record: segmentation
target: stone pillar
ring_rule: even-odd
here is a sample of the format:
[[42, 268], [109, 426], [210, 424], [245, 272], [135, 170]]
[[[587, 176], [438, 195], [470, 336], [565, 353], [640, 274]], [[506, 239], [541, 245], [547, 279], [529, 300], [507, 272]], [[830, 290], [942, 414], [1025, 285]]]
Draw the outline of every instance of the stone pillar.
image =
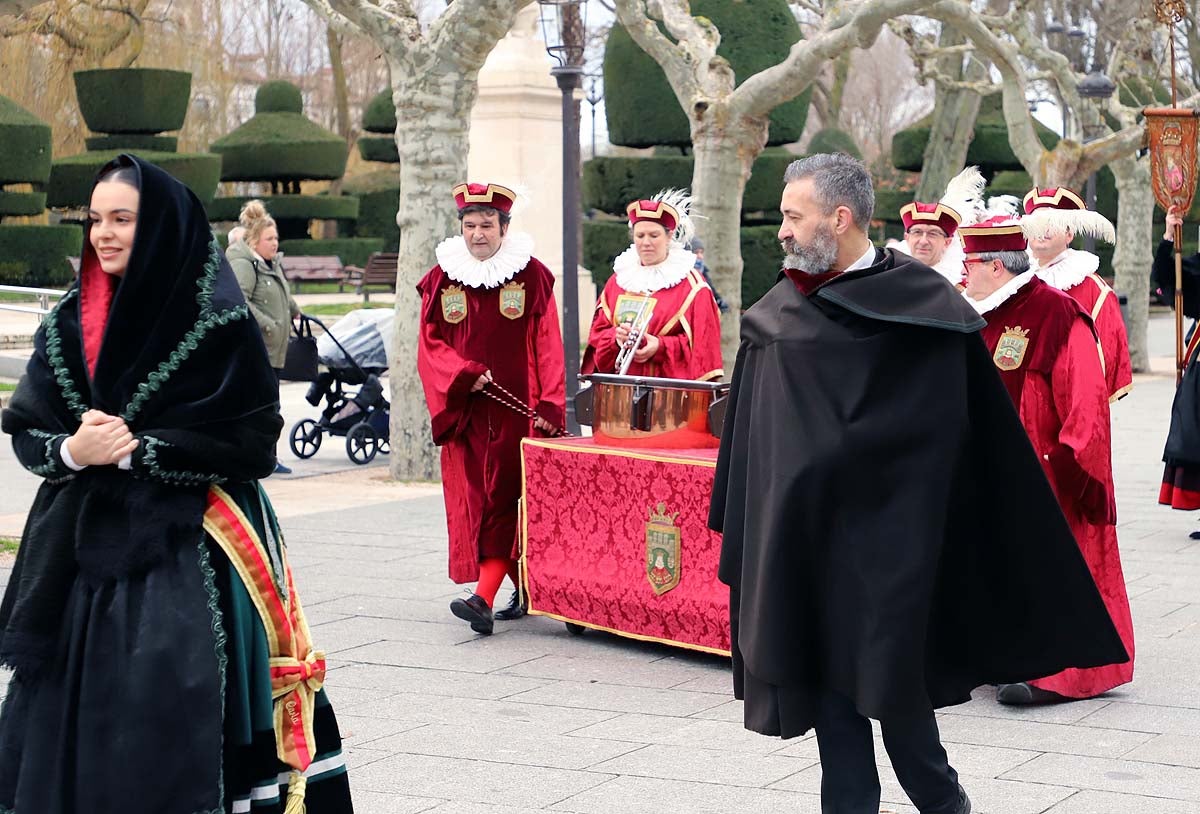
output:
[[[561, 304], [562, 232], [562, 142], [561, 93], [549, 71], [553, 63], [546, 52], [539, 25], [537, 4], [532, 4], [520, 11], [512, 30], [493, 50], [478, 76], [479, 94], [471, 119], [468, 173], [470, 181], [493, 182], [517, 187], [527, 195], [524, 204], [513, 218], [512, 228], [532, 234], [537, 257], [556, 273], [556, 296]], [[597, 293], [589, 272], [579, 268], [579, 315], [581, 342], [586, 340]]]

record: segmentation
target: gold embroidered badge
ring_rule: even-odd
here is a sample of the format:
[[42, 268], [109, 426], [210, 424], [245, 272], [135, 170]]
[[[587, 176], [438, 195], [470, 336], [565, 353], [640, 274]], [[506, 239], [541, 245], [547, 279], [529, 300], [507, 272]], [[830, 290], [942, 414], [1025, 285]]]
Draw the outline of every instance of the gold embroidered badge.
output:
[[645, 310], [652, 312], [657, 302], [656, 298], [627, 293], [623, 293], [616, 299], [613, 324], [618, 325], [626, 323], [634, 323], [641, 312], [644, 318], [643, 303], [648, 303]]
[[441, 295], [441, 303], [444, 320], [451, 324], [458, 324], [465, 320], [467, 315], [467, 304], [466, 293], [462, 287], [451, 285], [444, 289]]
[[502, 315], [513, 320], [520, 318], [525, 312], [526, 293], [524, 289], [524, 283], [510, 282], [501, 289], [499, 297], [499, 308]]
[[659, 502], [656, 508], [651, 508], [649, 514], [650, 518], [645, 527], [646, 533], [646, 568], [647, 578], [657, 596], [664, 594], [679, 584], [681, 576], [681, 532], [675, 521], [679, 513], [667, 514], [665, 504]]
[[1022, 329], [1019, 325], [1015, 327], [1006, 327], [1005, 333], [1001, 336], [993, 356], [994, 363], [1000, 370], [1009, 371], [1017, 369], [1022, 362], [1030, 341], [1028, 337], [1030, 329]]

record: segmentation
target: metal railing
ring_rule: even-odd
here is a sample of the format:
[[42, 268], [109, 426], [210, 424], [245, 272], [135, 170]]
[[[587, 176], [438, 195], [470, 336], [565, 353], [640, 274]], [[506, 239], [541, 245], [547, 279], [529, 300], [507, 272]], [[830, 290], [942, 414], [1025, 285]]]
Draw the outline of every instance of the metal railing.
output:
[[21, 294], [28, 295], [37, 300], [37, 306], [0, 301], [0, 310], [37, 314], [40, 319], [50, 312], [51, 308], [50, 303], [51, 298], [60, 298], [67, 292], [63, 290], [18, 286], [0, 285], [0, 294]]

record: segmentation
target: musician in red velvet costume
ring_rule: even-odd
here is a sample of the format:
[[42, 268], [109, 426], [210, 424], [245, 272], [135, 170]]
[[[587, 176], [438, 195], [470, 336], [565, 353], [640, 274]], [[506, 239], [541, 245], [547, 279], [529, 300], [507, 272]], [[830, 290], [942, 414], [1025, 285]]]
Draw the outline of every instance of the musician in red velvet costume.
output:
[[[996, 699], [1005, 704], [1024, 704], [1072, 698], [1089, 698], [1132, 680], [1134, 647], [1133, 628], [1117, 543], [1107, 386], [1091, 319], [1077, 301], [1043, 282], [1029, 267], [1026, 242], [1019, 221], [1001, 216], [958, 231], [965, 252], [966, 296], [988, 323], [981, 333], [1056, 494], [1130, 659], [1124, 663], [1086, 669], [1072, 668], [1046, 678], [999, 686]], [[1013, 509], [1002, 505], [1003, 495], [997, 494], [995, 512]]]
[[[619, 350], [630, 340], [637, 343], [627, 374], [708, 381], [722, 378], [719, 313], [712, 291], [695, 268], [696, 256], [683, 247], [693, 234], [688, 212], [689, 198], [679, 191], [667, 190], [648, 200], [633, 201], [627, 209], [633, 244], [614, 261], [614, 271], [598, 300], [581, 369], [583, 373], [616, 373]], [[637, 314], [649, 311], [651, 315], [644, 331], [630, 339]]]
[[[431, 417], [434, 442], [442, 447], [441, 461], [449, 540], [449, 576], [459, 584], [479, 580], [472, 595], [452, 601], [450, 610], [479, 633], [491, 634], [494, 619], [518, 619], [525, 611], [516, 589], [508, 606], [492, 615], [493, 600], [506, 574], [517, 586], [516, 542], [521, 478], [519, 448], [521, 439], [536, 433], [548, 435], [563, 425], [565, 410], [564, 356], [552, 272], [532, 255], [533, 239], [527, 234], [508, 231], [515, 192], [495, 184], [461, 184], [453, 190], [462, 232], [443, 241], [436, 249], [437, 263], [417, 285], [422, 298], [418, 367]], [[488, 398], [481, 392], [494, 382], [534, 409], [538, 417], [534, 422]]]
[[1117, 401], [1132, 389], [1132, 371], [1125, 325], [1117, 297], [1111, 288], [1096, 272], [1099, 266], [1099, 257], [1089, 252], [1072, 249], [1070, 245], [1077, 235], [1084, 234], [1111, 243], [1115, 242], [1115, 229], [1109, 221], [1097, 212], [1088, 210], [1082, 198], [1065, 187], [1039, 189], [1035, 186], [1024, 198], [1025, 216], [1020, 223], [1028, 240], [1033, 270], [1043, 281], [1073, 297], [1091, 316], [1100, 340], [1110, 401]]

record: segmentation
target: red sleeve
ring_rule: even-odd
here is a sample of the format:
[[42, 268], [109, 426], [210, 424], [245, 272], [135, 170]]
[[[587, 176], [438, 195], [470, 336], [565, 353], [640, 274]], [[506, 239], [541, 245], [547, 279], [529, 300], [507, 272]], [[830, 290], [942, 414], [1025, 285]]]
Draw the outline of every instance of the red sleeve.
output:
[[545, 307], [537, 316], [532, 327], [532, 351], [531, 390], [535, 403], [535, 412], [555, 427], [565, 427], [565, 370], [564, 349], [559, 324], [558, 307], [551, 287], [548, 292]]
[[588, 345], [581, 369], [582, 373], [615, 373], [618, 349], [616, 345], [615, 334], [616, 329], [612, 322], [611, 305], [608, 301], [608, 295], [616, 280], [610, 277], [598, 299], [588, 339]]
[[1133, 377], [1126, 330], [1116, 293], [1110, 289], [1105, 292], [1102, 300], [1098, 303], [1093, 316], [1104, 354], [1106, 382], [1110, 401], [1114, 401], [1124, 396], [1132, 389]]
[[433, 271], [416, 286], [422, 297], [421, 323], [417, 356], [417, 365], [431, 419], [432, 434], [435, 444], [441, 445], [452, 439], [459, 431], [465, 418], [472, 384], [486, 371], [486, 365], [465, 359], [443, 339], [436, 311], [436, 287], [431, 280]]
[[721, 349], [721, 329], [719, 311], [710, 287], [705, 286], [692, 303], [687, 315], [692, 331], [693, 345], [690, 366], [691, 378], [702, 381], [718, 381], [724, 377]]
[[1061, 490], [1061, 499], [1075, 502], [1089, 521], [1096, 523], [1114, 523], [1116, 514], [1111, 469], [1111, 435], [1107, 386], [1101, 365], [1096, 336], [1089, 324], [1081, 316], [1073, 323], [1066, 345], [1056, 358], [1051, 374], [1051, 389], [1060, 426], [1058, 446], [1050, 455], [1050, 462]]

